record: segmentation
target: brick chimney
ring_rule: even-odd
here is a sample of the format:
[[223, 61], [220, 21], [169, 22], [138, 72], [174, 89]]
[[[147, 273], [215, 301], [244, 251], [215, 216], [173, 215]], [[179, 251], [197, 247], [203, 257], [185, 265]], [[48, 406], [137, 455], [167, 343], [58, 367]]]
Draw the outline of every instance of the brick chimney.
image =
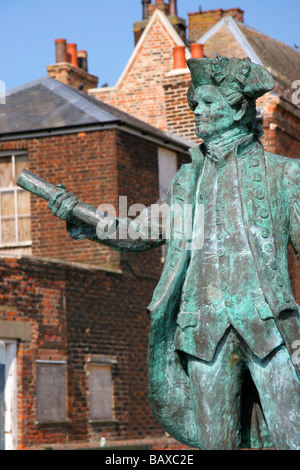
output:
[[205, 11], [201, 11], [194, 13], [189, 13], [189, 42], [196, 42], [202, 36], [211, 28], [225, 16], [232, 16], [235, 20], [240, 22], [244, 22], [244, 11], [239, 8], [232, 8], [227, 10], [219, 9]]
[[87, 67], [87, 51], [77, 51], [77, 45], [74, 43], [67, 43], [66, 39], [55, 39], [55, 49], [56, 63], [47, 67], [48, 76], [64, 83], [86, 92], [90, 89], [97, 87], [99, 78], [89, 73]]
[[135, 46], [140, 38], [147, 25], [149, 20], [156, 10], [159, 10], [165, 14], [168, 18], [170, 22], [173, 26], [184, 42], [186, 39], [186, 24], [185, 20], [177, 16], [177, 0], [169, 0], [169, 3], [163, 0], [155, 0], [155, 2], [151, 4], [151, 0], [142, 0], [143, 12], [143, 20], [135, 22], [133, 30], [134, 32], [134, 40]]
[[149, 4], [149, 8], [148, 10], [149, 14], [149, 18], [151, 17], [155, 10], [159, 9], [161, 11], [167, 15], [169, 15], [169, 4], [164, 2], [164, 0], [155, 0], [155, 3], [153, 4]]

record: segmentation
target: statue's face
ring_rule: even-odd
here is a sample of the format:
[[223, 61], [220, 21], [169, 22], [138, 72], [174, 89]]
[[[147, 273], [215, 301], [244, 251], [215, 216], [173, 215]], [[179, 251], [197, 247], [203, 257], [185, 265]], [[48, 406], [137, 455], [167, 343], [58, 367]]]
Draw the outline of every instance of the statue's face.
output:
[[201, 138], [205, 141], [213, 137], [221, 134], [225, 131], [233, 127], [235, 123], [235, 118], [236, 114], [234, 109], [232, 109], [228, 102], [219, 91], [217, 87], [209, 85], [204, 85], [196, 89], [193, 100], [197, 105], [194, 110], [196, 129], [195, 131], [197, 136]]

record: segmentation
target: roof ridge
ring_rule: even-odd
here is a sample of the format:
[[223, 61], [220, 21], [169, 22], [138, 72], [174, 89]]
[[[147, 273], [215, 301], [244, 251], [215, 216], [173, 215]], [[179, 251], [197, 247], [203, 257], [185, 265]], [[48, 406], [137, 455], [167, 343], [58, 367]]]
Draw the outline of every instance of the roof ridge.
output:
[[18, 86], [6, 91], [6, 96], [10, 96], [11, 95], [27, 89], [38, 84], [44, 84], [41, 82], [43, 82], [49, 79], [53, 80], [55, 80], [47, 76], [45, 76], [38, 79], [33, 80], [25, 84], [21, 85]]
[[102, 109], [100, 112], [100, 107], [86, 99], [86, 96], [82, 95], [79, 93], [69, 85], [63, 83], [55, 79], [51, 79], [51, 81], [46, 81], [45, 86], [51, 91], [55, 93], [79, 109], [83, 112], [90, 115], [97, 120], [102, 121], [103, 119], [103, 114], [104, 112], [109, 120], [114, 121], [117, 119], [113, 115]]

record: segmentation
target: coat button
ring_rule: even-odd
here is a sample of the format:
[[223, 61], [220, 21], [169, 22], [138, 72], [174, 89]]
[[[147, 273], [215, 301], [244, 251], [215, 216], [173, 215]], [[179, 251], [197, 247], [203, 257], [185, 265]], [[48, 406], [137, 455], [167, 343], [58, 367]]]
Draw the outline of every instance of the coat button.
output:
[[216, 223], [217, 225], [221, 225], [223, 222], [222, 218], [218, 217], [216, 219]]
[[222, 282], [221, 285], [221, 289], [222, 291], [226, 291], [228, 286], [227, 285], [226, 283]]
[[291, 300], [289, 295], [285, 292], [284, 292], [282, 296], [285, 301], [285, 302], [289, 303], [290, 301]]
[[261, 231], [261, 234], [263, 238], [268, 238], [270, 235], [270, 233], [268, 229], [267, 228], [263, 228]]
[[263, 190], [259, 189], [257, 189], [254, 194], [257, 199], [262, 200], [265, 196], [265, 194]]
[[219, 257], [223, 257], [225, 254], [224, 250], [220, 249], [219, 248], [218, 252], [217, 252]]
[[264, 248], [265, 252], [268, 253], [272, 253], [273, 249], [273, 246], [270, 244], [266, 244]]
[[262, 175], [258, 173], [255, 173], [252, 178], [254, 180], [252, 181], [258, 182], [262, 181]]
[[277, 271], [277, 263], [274, 261], [273, 260], [270, 264], [271, 269], [275, 271], [276, 269]]
[[226, 273], [227, 269], [227, 267], [223, 265], [224, 266], [220, 265], [222, 266], [219, 266], [219, 272], [222, 273]]
[[275, 280], [275, 281], [277, 285], [277, 286], [281, 287], [283, 286], [283, 282], [280, 276], [277, 276]]
[[250, 161], [250, 166], [255, 167], [259, 166], [259, 160], [254, 158]]
[[263, 209], [262, 208], [259, 212], [259, 216], [264, 219], [268, 218], [269, 216], [269, 214], [267, 210]]

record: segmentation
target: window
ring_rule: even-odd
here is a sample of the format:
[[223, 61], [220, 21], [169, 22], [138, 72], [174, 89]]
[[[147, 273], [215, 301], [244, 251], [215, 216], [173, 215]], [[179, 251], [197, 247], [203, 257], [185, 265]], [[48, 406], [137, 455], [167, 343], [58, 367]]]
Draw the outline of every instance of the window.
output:
[[66, 375], [67, 367], [65, 361], [37, 361], [37, 419], [38, 423], [45, 423], [43, 424], [65, 422], [66, 420]]
[[30, 201], [30, 193], [17, 186], [16, 182], [19, 175], [24, 168], [28, 168], [28, 159], [27, 155], [21, 152], [16, 152], [11, 155], [0, 155], [0, 247], [19, 246], [27, 246], [30, 244], [31, 236]]
[[90, 421], [113, 421], [113, 392], [112, 369], [112, 365], [116, 363], [116, 360], [108, 357], [93, 357], [90, 361], [88, 371], [89, 369], [89, 385], [90, 407]]

